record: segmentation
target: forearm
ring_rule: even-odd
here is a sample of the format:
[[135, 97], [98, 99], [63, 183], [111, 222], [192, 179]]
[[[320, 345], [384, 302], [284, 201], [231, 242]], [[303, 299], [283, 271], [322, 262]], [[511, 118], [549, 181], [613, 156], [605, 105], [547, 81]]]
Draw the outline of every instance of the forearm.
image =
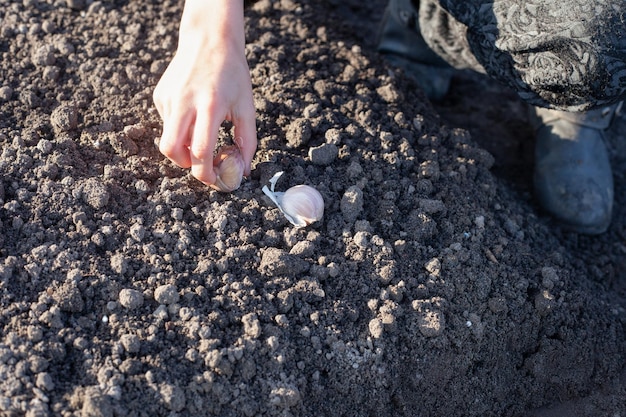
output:
[[200, 45], [219, 45], [226, 41], [243, 50], [245, 46], [244, 18], [243, 14], [244, 4], [242, 0], [186, 0], [181, 20], [179, 35], [181, 43], [187, 41]]

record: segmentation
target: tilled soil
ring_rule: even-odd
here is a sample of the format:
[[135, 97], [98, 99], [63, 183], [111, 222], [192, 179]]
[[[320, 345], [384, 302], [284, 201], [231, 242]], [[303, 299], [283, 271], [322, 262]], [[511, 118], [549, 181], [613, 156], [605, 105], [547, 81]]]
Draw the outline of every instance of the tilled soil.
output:
[[[616, 181], [615, 218], [608, 233], [593, 238], [563, 231], [536, 206], [529, 183], [532, 171], [532, 133], [526, 125], [525, 108], [513, 94], [474, 75], [459, 74], [447, 99], [433, 107], [407, 75], [387, 65], [374, 48], [375, 26], [385, 2], [263, 0], [247, 11], [247, 50], [257, 106], [260, 144], [251, 175], [232, 195], [213, 191], [164, 159], [154, 145], [162, 126], [150, 94], [175, 51], [181, 4], [176, 1], [0, 0], [0, 145], [0, 329], [0, 415], [9, 416], [609, 416], [626, 415], [626, 223], [624, 214], [626, 146], [618, 137], [626, 122], [620, 115], [608, 137]], [[293, 228], [260, 190], [277, 171], [285, 171], [276, 189], [304, 183], [316, 187], [326, 199], [324, 220], [302, 229]], [[225, 124], [220, 138], [228, 144], [231, 129]]]

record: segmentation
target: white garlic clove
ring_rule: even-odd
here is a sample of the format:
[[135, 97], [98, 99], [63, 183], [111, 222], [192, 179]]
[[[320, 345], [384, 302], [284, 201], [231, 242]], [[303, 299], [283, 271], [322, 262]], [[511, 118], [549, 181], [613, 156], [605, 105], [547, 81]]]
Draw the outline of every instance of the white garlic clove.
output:
[[298, 185], [288, 189], [279, 199], [283, 212], [291, 218], [294, 225], [301, 227], [308, 225], [323, 218], [324, 206], [323, 196], [313, 187], [306, 185]]
[[236, 146], [225, 146], [219, 150], [213, 161], [214, 170], [216, 174], [217, 178], [215, 183], [210, 185], [213, 188], [219, 191], [227, 192], [231, 192], [239, 188], [242, 181], [245, 165], [243, 158], [238, 147]]
[[275, 185], [279, 178], [283, 173], [282, 171], [275, 174], [270, 180], [270, 188], [264, 186], [262, 190], [277, 206], [280, 210], [291, 223], [297, 227], [303, 227], [322, 219], [324, 210], [324, 201], [322, 195], [313, 187], [306, 185], [299, 185], [292, 187], [285, 192], [274, 192]]

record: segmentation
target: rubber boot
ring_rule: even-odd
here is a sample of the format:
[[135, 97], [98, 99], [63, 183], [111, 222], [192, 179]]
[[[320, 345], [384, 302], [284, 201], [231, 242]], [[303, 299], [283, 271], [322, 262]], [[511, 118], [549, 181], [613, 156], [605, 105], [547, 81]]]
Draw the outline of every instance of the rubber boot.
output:
[[540, 108], [536, 108], [534, 112], [537, 135], [535, 149], [534, 187], [536, 197], [543, 208], [561, 222], [565, 228], [583, 234], [599, 234], [606, 231], [611, 221], [614, 193], [613, 178], [608, 154], [605, 143], [604, 133], [621, 104], [581, 113], [574, 113]]
[[378, 51], [385, 56], [391, 64], [401, 68], [419, 84], [429, 99], [437, 101], [443, 98], [448, 92], [454, 69], [429, 48], [420, 32], [418, 21], [418, 7], [412, 0], [390, 0], [385, 10], [378, 34]]

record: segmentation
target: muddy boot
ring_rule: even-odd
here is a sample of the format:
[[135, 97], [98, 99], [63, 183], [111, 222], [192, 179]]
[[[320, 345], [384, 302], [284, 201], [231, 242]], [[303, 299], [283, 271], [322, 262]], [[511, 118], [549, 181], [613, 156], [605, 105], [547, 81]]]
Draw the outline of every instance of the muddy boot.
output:
[[428, 47], [421, 34], [418, 23], [418, 0], [390, 0], [386, 8], [381, 24], [378, 36], [378, 49], [387, 59], [391, 64], [401, 68], [420, 85], [429, 99], [437, 102], [447, 94], [454, 69]]
[[609, 126], [618, 106], [616, 105], [581, 113], [574, 113], [540, 108], [536, 108], [534, 113], [537, 130], [535, 157], [534, 185], [536, 197], [543, 208], [563, 223], [565, 227], [576, 232], [586, 234], [600, 234], [607, 230], [611, 220], [614, 193], [612, 172], [606, 147], [604, 141], [604, 132]]

